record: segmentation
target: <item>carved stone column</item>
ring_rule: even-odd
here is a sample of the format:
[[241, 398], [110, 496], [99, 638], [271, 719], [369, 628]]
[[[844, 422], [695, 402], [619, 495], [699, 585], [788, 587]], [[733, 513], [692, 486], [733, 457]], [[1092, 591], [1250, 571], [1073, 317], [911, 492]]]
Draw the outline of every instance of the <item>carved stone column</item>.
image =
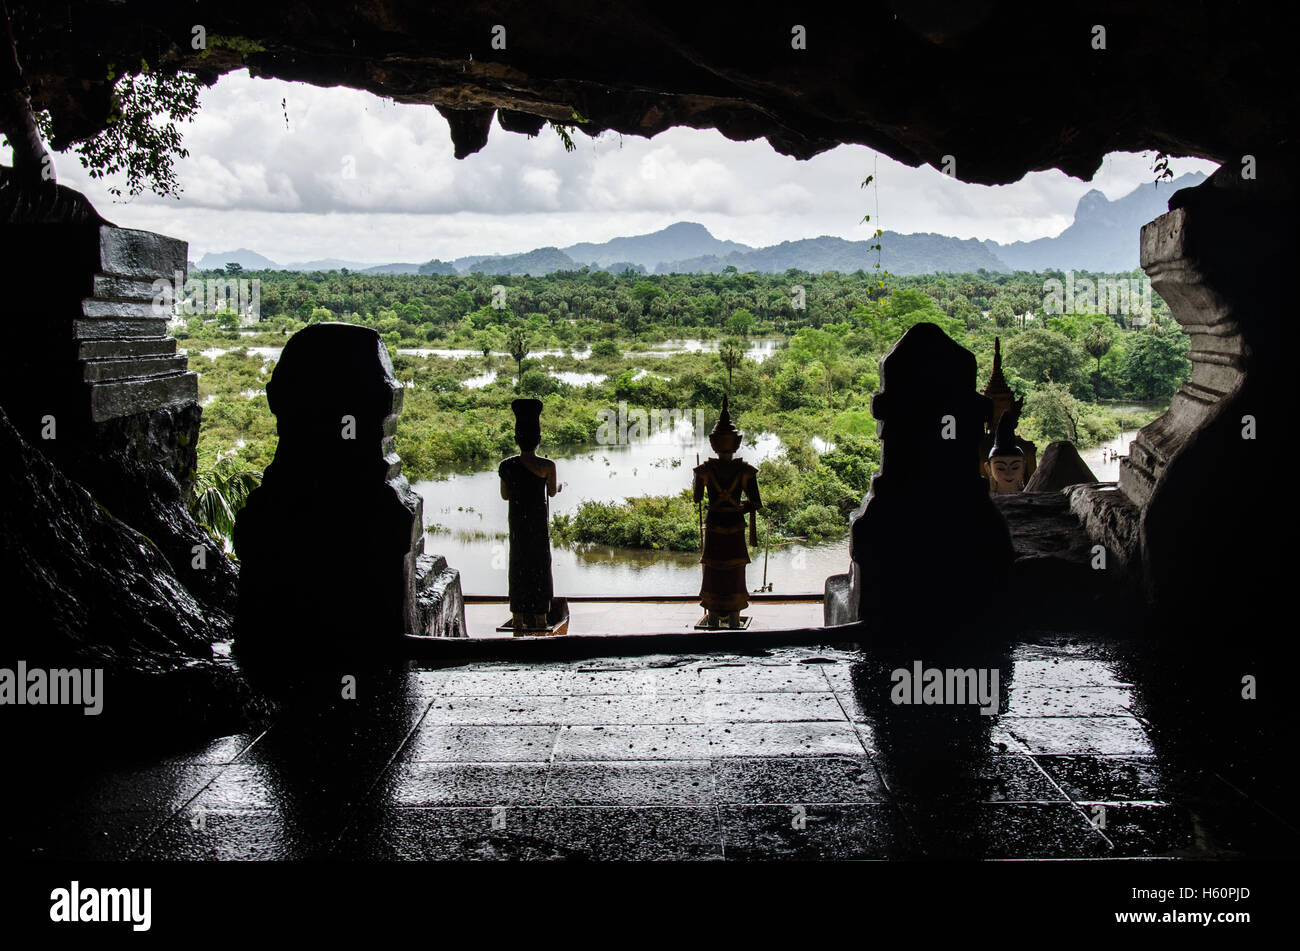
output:
[[1293, 300], [1294, 199], [1277, 187], [1267, 192], [1238, 179], [1238, 169], [1226, 166], [1200, 186], [1174, 193], [1169, 212], [1142, 228], [1140, 260], [1154, 287], [1191, 338], [1192, 376], [1173, 398], [1168, 412], [1141, 430], [1128, 458], [1121, 463], [1119, 487], [1124, 499], [1141, 511], [1127, 555], [1140, 561], [1142, 582], [1153, 613], [1162, 623], [1203, 628], [1241, 620], [1279, 596], [1282, 584], [1280, 551], [1258, 544], [1259, 534], [1287, 519], [1287, 506], [1278, 509], [1273, 488], [1289, 487], [1280, 447], [1294, 440], [1295, 375], [1286, 368], [1295, 362]]

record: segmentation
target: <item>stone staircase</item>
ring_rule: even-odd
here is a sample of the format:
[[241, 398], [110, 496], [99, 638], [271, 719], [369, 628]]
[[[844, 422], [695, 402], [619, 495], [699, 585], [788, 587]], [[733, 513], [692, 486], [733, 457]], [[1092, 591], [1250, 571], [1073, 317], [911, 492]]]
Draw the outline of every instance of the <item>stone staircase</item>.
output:
[[104, 225], [98, 231], [99, 272], [93, 276], [93, 296], [84, 299], [72, 327], [91, 419], [95, 423], [161, 408], [185, 406], [197, 400], [197, 374], [188, 370], [186, 356], [178, 353], [175, 339], [165, 335], [172, 301], [179, 297], [185, 278], [187, 243], [156, 234]]

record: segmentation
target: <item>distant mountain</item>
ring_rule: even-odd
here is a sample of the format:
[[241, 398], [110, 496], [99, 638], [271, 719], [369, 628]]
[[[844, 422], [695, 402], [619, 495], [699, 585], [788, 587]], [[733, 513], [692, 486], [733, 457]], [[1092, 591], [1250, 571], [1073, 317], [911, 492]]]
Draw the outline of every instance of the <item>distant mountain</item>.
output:
[[554, 247], [546, 247], [515, 255], [494, 256], [480, 259], [467, 270], [471, 272], [481, 272], [487, 274], [513, 274], [542, 275], [558, 270], [578, 269], [579, 265], [565, 253]]
[[480, 254], [460, 257], [450, 262], [456, 273], [464, 274], [469, 273], [473, 270], [475, 265], [495, 257], [503, 257], [503, 255]]
[[375, 273], [417, 273], [418, 264], [387, 264], [379, 265], [333, 258], [291, 263], [286, 265], [281, 265], [258, 253], [246, 248], [225, 252], [211, 252], [202, 256], [196, 263], [197, 268], [206, 270], [223, 269], [229, 263], [238, 263], [246, 270], [282, 270], [303, 272], [341, 270]]
[[209, 270], [222, 270], [229, 263], [237, 263], [247, 270], [278, 270], [282, 269], [280, 265], [258, 253], [248, 249], [241, 248], [237, 250], [224, 252], [212, 252], [204, 255], [196, 262], [198, 269]]
[[575, 261], [588, 262], [603, 270], [614, 264], [629, 264], [640, 265], [648, 271], [655, 270], [661, 262], [710, 255], [722, 256], [735, 252], [752, 251], [751, 247], [735, 242], [716, 239], [704, 225], [692, 222], [678, 222], [656, 232], [641, 235], [615, 238], [600, 244], [585, 242], [561, 249]]
[[1141, 226], [1168, 211], [1168, 201], [1173, 192], [1181, 188], [1194, 186], [1206, 179], [1203, 172], [1185, 174], [1170, 182], [1143, 184], [1127, 195], [1112, 202], [1096, 189], [1090, 190], [1078, 201], [1073, 222], [1059, 236], [1003, 245], [987, 240], [983, 244], [1012, 270], [1039, 271], [1054, 269], [1072, 269], [1111, 272], [1132, 270], [1139, 267], [1139, 233]]
[[302, 262], [292, 263], [284, 266], [284, 270], [307, 272], [316, 271], [326, 272], [336, 270], [362, 271], [377, 266], [370, 263], [329, 258]]
[[[740, 271], [780, 273], [792, 268], [813, 273], [828, 271], [850, 272], [873, 269], [877, 256], [870, 241], [851, 241], [831, 236], [783, 242], [777, 245], [741, 252], [733, 252], [723, 257], [712, 255], [661, 264], [657, 269], [661, 273], [719, 272], [729, 265]], [[1006, 265], [976, 239], [961, 239], [934, 234], [903, 234], [884, 232], [880, 239], [882, 269], [901, 275], [931, 273], [936, 271], [975, 272], [982, 268], [991, 271], [1006, 271]]]
[[[566, 248], [546, 247], [509, 255], [467, 255], [448, 262], [370, 264], [336, 259], [315, 260], [282, 266], [249, 249], [205, 254], [197, 263], [199, 269], [222, 269], [232, 261], [249, 270], [265, 269], [309, 271], [349, 270], [380, 274], [545, 274], [584, 267], [617, 273], [630, 269], [638, 273], [716, 273], [731, 265], [741, 272], [781, 273], [792, 268], [811, 273], [870, 271], [878, 258], [869, 241], [853, 241], [831, 236], [803, 239], [760, 248], [715, 238], [704, 225], [681, 221], [653, 233], [615, 238], [602, 243], [583, 242]], [[1112, 272], [1137, 269], [1139, 227], [1167, 211], [1168, 198], [1178, 189], [1197, 185], [1205, 179], [1204, 173], [1189, 173], [1167, 183], [1147, 183], [1113, 202], [1095, 188], [1078, 200], [1073, 223], [1058, 236], [1005, 244], [926, 233], [908, 234], [886, 232], [880, 237], [882, 269], [898, 275], [951, 272], [1071, 269]]]
[[647, 274], [647, 268], [642, 265], [627, 261], [618, 261], [602, 266], [598, 265], [595, 261], [591, 263], [590, 268], [592, 271], [601, 270], [617, 275], [621, 274], [625, 271], [630, 270], [639, 274]]
[[391, 263], [360, 268], [360, 273], [373, 274], [408, 274], [427, 273], [420, 270], [422, 265], [415, 263]]

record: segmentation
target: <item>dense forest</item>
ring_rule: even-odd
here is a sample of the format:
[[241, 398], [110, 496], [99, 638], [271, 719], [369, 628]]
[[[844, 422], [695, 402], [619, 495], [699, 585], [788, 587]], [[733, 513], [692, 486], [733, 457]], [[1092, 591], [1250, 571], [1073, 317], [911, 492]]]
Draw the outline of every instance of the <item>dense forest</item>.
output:
[[[262, 469], [274, 454], [275, 426], [263, 392], [270, 365], [241, 348], [279, 345], [303, 325], [341, 320], [373, 327], [382, 335], [407, 392], [396, 438], [405, 473], [414, 481], [455, 470], [486, 468], [514, 450], [509, 402], [521, 393], [547, 400], [544, 451], [595, 445], [604, 414], [622, 402], [633, 408], [716, 411], [725, 392], [742, 430], [777, 434], [785, 447], [784, 458], [763, 463], [766, 512], [776, 533], [811, 540], [844, 534], [846, 514], [860, 501], [880, 456], [870, 405], [882, 355], [915, 323], [929, 320], [976, 354], [981, 388], [991, 368], [994, 338], [1001, 336], [1005, 377], [1026, 402], [1019, 433], [1042, 446], [1061, 438], [1086, 448], [1118, 436], [1120, 421], [1104, 401], [1147, 402], [1151, 419], [1188, 375], [1187, 340], [1160, 299], [1150, 294], [1150, 313], [1098, 313], [1077, 295], [1056, 315], [1046, 288], [1067, 275], [986, 272], [881, 278], [873, 272], [666, 274], [573, 270], [541, 276], [247, 272], [232, 264], [225, 272], [191, 272], [195, 285], [258, 280], [256, 323], [206, 297], [173, 327], [199, 377], [204, 410], [200, 450], [201, 485], [215, 490]], [[591, 507], [555, 525], [557, 540], [683, 549], [694, 536], [694, 510], [683, 498]], [[714, 349], [652, 354], [655, 343], [683, 339], [708, 341]], [[745, 357], [751, 340], [774, 340], [775, 351], [760, 363]], [[405, 355], [398, 350], [435, 349], [472, 351], [471, 356]], [[1146, 279], [1135, 273], [1108, 276], [1135, 284]], [[1102, 276], [1074, 274], [1075, 288]], [[200, 354], [209, 348], [228, 350], [211, 361]]]

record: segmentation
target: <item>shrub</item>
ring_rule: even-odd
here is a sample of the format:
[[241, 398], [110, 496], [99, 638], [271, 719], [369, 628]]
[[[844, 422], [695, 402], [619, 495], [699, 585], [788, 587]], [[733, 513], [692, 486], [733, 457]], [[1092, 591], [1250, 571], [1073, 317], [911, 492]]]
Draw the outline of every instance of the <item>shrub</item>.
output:
[[817, 541], [827, 538], [837, 537], [843, 534], [846, 526], [845, 517], [834, 508], [824, 505], [812, 505], [795, 513], [788, 523], [789, 534], [806, 537], [811, 541]]

